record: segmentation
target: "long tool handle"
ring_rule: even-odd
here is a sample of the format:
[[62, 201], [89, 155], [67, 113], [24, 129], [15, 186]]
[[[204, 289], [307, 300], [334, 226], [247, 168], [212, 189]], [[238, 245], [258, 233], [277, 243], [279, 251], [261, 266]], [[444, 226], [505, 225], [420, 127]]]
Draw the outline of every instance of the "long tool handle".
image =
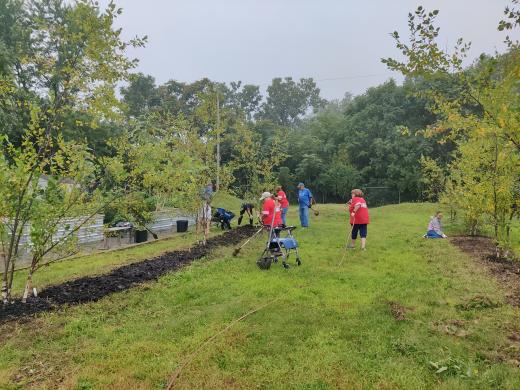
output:
[[[341, 260], [338, 264], [338, 266], [341, 266], [346, 257], [348, 241], [349, 241], [349, 238], [351, 238], [355, 223], [355, 216], [354, 214], [354, 219], [352, 224], [351, 226], [350, 233], [347, 237], [343, 255]], [[350, 211], [349, 210], [349, 220], [351, 215]], [[347, 228], [347, 232], [348, 234], [348, 230]], [[356, 212], [353, 213], [356, 214]]]
[[274, 223], [276, 212], [276, 203], [275, 205], [275, 209], [274, 207], [272, 219], [269, 232], [269, 237], [267, 242], [266, 249], [269, 249], [271, 240], [272, 238], [272, 233], [274, 229]]
[[280, 300], [283, 296], [279, 296], [273, 299], [262, 305], [257, 307], [246, 313], [240, 317], [234, 320], [221, 330], [214, 334], [199, 345], [186, 359], [176, 370], [172, 375], [168, 381], [166, 388], [166, 390], [170, 390], [174, 388], [176, 382], [184, 368], [190, 364], [199, 354], [203, 349], [219, 336], [227, 331], [235, 325], [249, 316]]
[[242, 249], [245, 245], [249, 243], [255, 236], [263, 230], [263, 227], [261, 228], [257, 231], [248, 239], [238, 248], [238, 250]]

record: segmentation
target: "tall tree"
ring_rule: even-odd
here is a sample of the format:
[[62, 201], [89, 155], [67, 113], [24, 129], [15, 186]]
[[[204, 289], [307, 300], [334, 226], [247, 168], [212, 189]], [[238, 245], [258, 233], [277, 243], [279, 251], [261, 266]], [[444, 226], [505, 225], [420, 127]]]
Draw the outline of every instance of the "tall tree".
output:
[[230, 82], [228, 104], [236, 110], [241, 111], [245, 114], [248, 121], [251, 121], [258, 111], [262, 100], [259, 87], [254, 85], [247, 84], [242, 86], [242, 82]]
[[311, 109], [315, 112], [320, 108], [324, 106], [325, 102], [320, 96], [320, 91], [316, 84], [312, 78], [301, 78], [297, 83], [290, 77], [283, 78], [275, 78], [267, 89], [267, 96], [266, 101], [262, 106], [257, 118], [270, 120], [277, 124], [284, 126], [289, 126], [293, 124]]
[[[0, 227], [4, 256], [4, 270], [2, 288], [4, 302], [9, 300], [14, 268], [19, 255], [19, 245], [27, 223], [35, 218], [35, 227], [40, 222], [52, 220], [57, 221], [63, 213], [72, 209], [59, 207], [60, 202], [42, 203], [42, 199], [55, 200], [59, 191], [42, 198], [38, 183], [42, 175], [69, 177], [86, 180], [88, 175], [83, 175], [82, 163], [88, 160], [80, 144], [65, 141], [63, 127], [72, 114], [85, 113], [92, 127], [117, 116], [118, 101], [115, 95], [115, 85], [126, 77], [136, 62], [126, 58], [124, 51], [129, 46], [141, 46], [144, 40], [137, 39], [127, 42], [121, 40], [119, 30], [113, 29], [114, 19], [122, 12], [111, 2], [105, 10], [100, 9], [97, 2], [88, 0], [69, 2], [58, 0], [43, 0], [20, 3], [9, 2], [23, 18], [15, 20], [22, 32], [29, 28], [28, 40], [30, 44], [28, 50], [10, 51], [11, 59], [5, 63], [12, 72], [0, 90], [0, 102], [23, 103], [30, 115], [19, 145], [13, 144], [6, 136], [2, 137], [2, 172], [0, 186], [4, 192], [0, 206]], [[32, 101], [16, 100], [12, 92], [21, 89], [38, 97]], [[46, 246], [50, 238], [35, 241], [42, 243], [36, 263], [54, 245]], [[44, 234], [53, 230], [41, 228], [34, 231]], [[75, 158], [83, 157], [76, 165]]]
[[[504, 253], [509, 245], [508, 238], [503, 233], [508, 231], [508, 217], [517, 206], [519, 200], [515, 198], [518, 177], [515, 173], [514, 167], [519, 158], [520, 148], [520, 134], [518, 130], [520, 122], [518, 75], [520, 71], [519, 45], [508, 38], [509, 52], [493, 57], [481, 57], [477, 65], [468, 69], [463, 69], [463, 61], [470, 47], [460, 38], [451, 53], [446, 53], [438, 43], [439, 28], [435, 26], [438, 10], [428, 12], [422, 7], [418, 7], [416, 11], [408, 14], [410, 33], [409, 42], [403, 42], [398, 32], [392, 33], [397, 47], [405, 56], [403, 61], [388, 58], [383, 60], [391, 69], [401, 71], [405, 76], [422, 77], [432, 80], [448, 75], [457, 86], [455, 94], [446, 94], [434, 87], [426, 95], [431, 99], [430, 107], [440, 120], [428, 130], [429, 134], [443, 134], [445, 138], [457, 141], [459, 151], [452, 165], [449, 190], [451, 194], [457, 194], [462, 211], [469, 221], [469, 233], [475, 233], [478, 226], [476, 216], [487, 215], [491, 220], [497, 245], [497, 255]], [[513, 0], [513, 7], [505, 10], [510, 22], [500, 22], [498, 29], [512, 29], [518, 26], [518, 10], [514, 8], [518, 1]], [[478, 202], [463, 202], [478, 198]], [[467, 106], [475, 108], [468, 110]]]
[[141, 73], [139, 73], [132, 75], [128, 86], [121, 88], [121, 92], [124, 102], [128, 108], [128, 114], [134, 117], [137, 117], [146, 113], [152, 108], [159, 105], [160, 101], [155, 83], [155, 79], [151, 76], [147, 76]]
[[31, 82], [34, 69], [30, 64], [25, 63], [25, 58], [30, 57], [32, 48], [31, 23], [27, 9], [21, 0], [7, 0], [0, 3], [0, 123], [1, 133], [8, 136], [15, 145], [19, 145], [22, 140], [23, 130], [30, 121], [30, 115], [29, 102], [36, 100], [36, 95]]

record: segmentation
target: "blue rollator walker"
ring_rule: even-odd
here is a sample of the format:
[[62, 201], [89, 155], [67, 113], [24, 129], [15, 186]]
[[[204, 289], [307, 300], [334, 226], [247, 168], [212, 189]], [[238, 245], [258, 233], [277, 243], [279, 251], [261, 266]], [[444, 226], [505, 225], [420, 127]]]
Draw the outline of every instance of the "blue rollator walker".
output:
[[263, 226], [269, 229], [268, 240], [260, 258], [257, 262], [257, 265], [262, 269], [269, 269], [273, 262], [278, 262], [278, 258], [282, 257], [282, 264], [285, 269], [289, 268], [287, 261], [291, 253], [295, 251], [296, 259], [296, 265], [301, 266], [301, 261], [298, 250], [298, 244], [292, 233], [292, 231], [297, 228], [295, 226], [279, 227], [274, 228], [268, 225]]

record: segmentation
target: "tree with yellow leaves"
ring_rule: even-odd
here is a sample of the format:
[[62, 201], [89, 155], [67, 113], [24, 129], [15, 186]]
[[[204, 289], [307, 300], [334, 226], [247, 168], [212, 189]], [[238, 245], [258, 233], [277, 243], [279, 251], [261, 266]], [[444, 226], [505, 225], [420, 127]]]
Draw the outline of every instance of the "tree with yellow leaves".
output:
[[[427, 129], [426, 134], [442, 134], [444, 140], [449, 139], [456, 142], [457, 146], [443, 199], [461, 212], [469, 234], [476, 234], [488, 224], [492, 229], [497, 245], [497, 256], [507, 255], [509, 246], [509, 226], [518, 209], [519, 201], [518, 193], [520, 153], [520, 45], [506, 37], [507, 53], [491, 57], [483, 56], [471, 67], [464, 69], [463, 62], [471, 45], [459, 39], [451, 54], [442, 50], [437, 41], [440, 29], [434, 26], [439, 10], [428, 12], [421, 6], [413, 13], [409, 13], [410, 42], [404, 43], [397, 32], [392, 33], [397, 47], [405, 56], [405, 62], [389, 58], [381, 60], [391, 69], [399, 71], [409, 78], [429, 78], [434, 86], [439, 80], [448, 79], [453, 83], [455, 92], [447, 93], [440, 88], [433, 88], [425, 93], [431, 104], [431, 109], [439, 119], [434, 125]], [[500, 31], [520, 27], [518, 5], [520, 0], [513, 0], [512, 5], [505, 10], [506, 20], [499, 23]]]

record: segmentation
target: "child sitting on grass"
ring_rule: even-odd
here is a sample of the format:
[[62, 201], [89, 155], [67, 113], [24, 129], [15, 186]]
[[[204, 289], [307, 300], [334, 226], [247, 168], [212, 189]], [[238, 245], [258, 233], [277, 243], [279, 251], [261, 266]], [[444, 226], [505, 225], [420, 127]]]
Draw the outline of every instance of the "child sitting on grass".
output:
[[442, 220], [442, 213], [438, 210], [435, 215], [436, 216], [431, 217], [430, 221], [429, 221], [427, 233], [422, 237], [426, 238], [447, 238], [447, 237], [442, 231], [441, 218]]

